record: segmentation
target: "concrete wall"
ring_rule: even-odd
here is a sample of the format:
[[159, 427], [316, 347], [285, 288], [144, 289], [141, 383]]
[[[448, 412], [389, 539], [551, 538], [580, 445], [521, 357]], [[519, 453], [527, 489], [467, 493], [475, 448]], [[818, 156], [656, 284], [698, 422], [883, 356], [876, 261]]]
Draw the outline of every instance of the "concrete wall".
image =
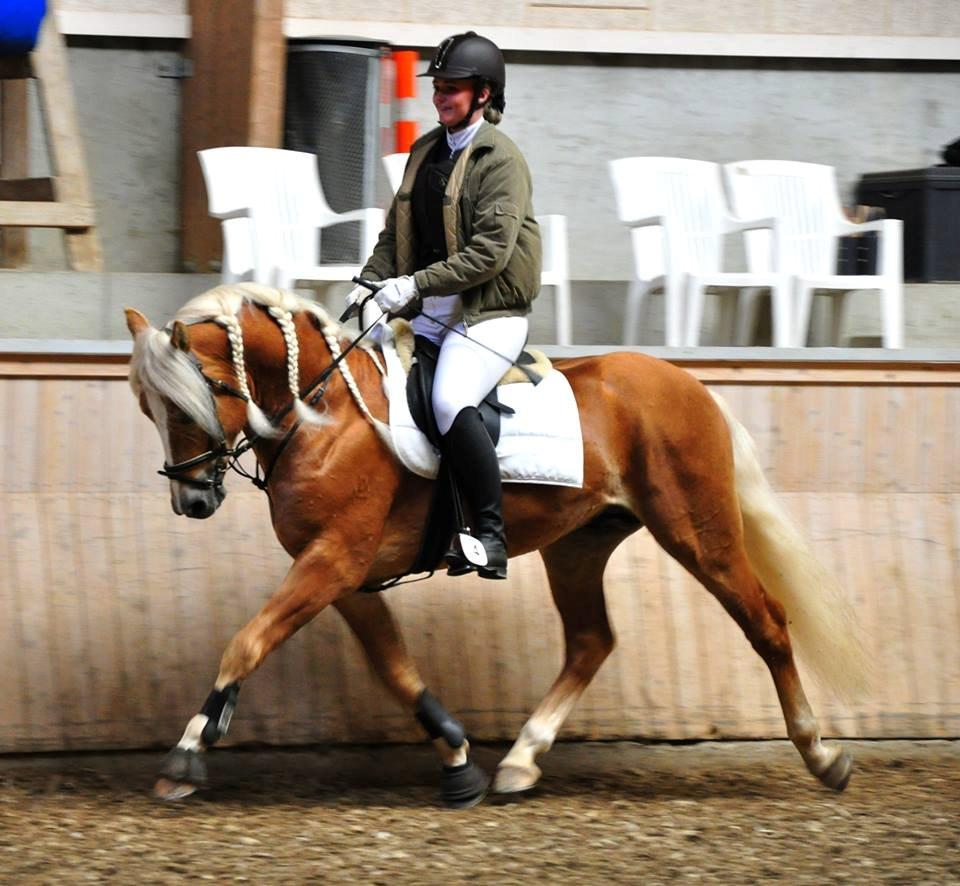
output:
[[[109, 271], [179, 271], [179, 179], [180, 81], [167, 76], [177, 68], [181, 44], [177, 41], [71, 38], [68, 57], [82, 138], [84, 143], [103, 246], [105, 266]], [[66, 267], [63, 238], [59, 231], [31, 231], [30, 237], [32, 269], [57, 269]], [[50, 165], [42, 126], [41, 105], [35, 83], [31, 85], [31, 175], [50, 175]]]
[[[502, 127], [523, 147], [533, 171], [537, 212], [567, 214], [570, 223], [572, 276], [579, 280], [625, 280], [629, 274], [629, 243], [615, 219], [606, 160], [636, 154], [683, 156], [724, 162], [757, 157], [798, 159], [835, 165], [846, 196], [862, 172], [919, 167], [936, 163], [940, 147], [960, 134], [960, 63], [882, 62], [835, 62], [811, 60], [699, 59], [668, 57], [509, 53], [508, 113]], [[69, 55], [80, 121], [102, 227], [107, 271], [178, 272], [178, 224], [180, 81], [168, 76], [180, 56], [178, 41], [84, 40], [72, 40]], [[65, 268], [59, 232], [34, 233], [33, 269]], [[422, 131], [434, 124], [427, 83], [414, 105]], [[45, 148], [36, 130], [34, 166], [37, 175], [46, 173]]]
[[[437, 3], [418, 0], [369, 0], [360, 5], [351, 0], [286, 0], [284, 14], [290, 20], [315, 19], [449, 25], [455, 28], [508, 25], [515, 28], [588, 29], [635, 32], [681, 32], [850, 35], [915, 36], [933, 37], [960, 36], [960, 6], [952, 0], [915, 0], [908, 4], [895, 0], [737, 0], [724, 4], [721, 11], [702, 0], [622, 0], [616, 3], [585, 4], [574, 0], [555, 0], [550, 4], [519, 0], [489, 0], [482, 4]], [[172, 18], [188, 15], [188, 0], [57, 0], [60, 11], [73, 18], [98, 14], [151, 16]]]

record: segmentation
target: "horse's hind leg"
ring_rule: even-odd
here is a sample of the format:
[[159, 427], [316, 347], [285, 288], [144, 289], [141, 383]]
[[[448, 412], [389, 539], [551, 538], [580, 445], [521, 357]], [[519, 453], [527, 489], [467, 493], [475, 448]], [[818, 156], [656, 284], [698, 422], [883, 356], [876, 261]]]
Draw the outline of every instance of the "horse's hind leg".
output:
[[538, 782], [541, 772], [535, 762], [537, 755], [549, 750], [568, 715], [614, 646], [614, 639], [607, 617], [602, 584], [602, 577], [609, 555], [635, 527], [630, 528], [589, 526], [567, 536], [541, 552], [547, 571], [553, 598], [562, 619], [565, 641], [565, 658], [562, 670], [549, 691], [524, 726], [514, 745], [500, 764], [494, 782], [494, 791], [512, 793], [530, 789]]
[[785, 608], [765, 594], [744, 555], [731, 558], [741, 561], [719, 570], [712, 569], [700, 578], [738, 623], [770, 671], [777, 691], [789, 737], [801, 755], [809, 771], [829, 787], [840, 790], [845, 788], [852, 771], [852, 759], [840, 745], [826, 745], [822, 743], [818, 722], [806, 698], [795, 663], [787, 626]]
[[[727, 487], [719, 475], [710, 479], [701, 477], [694, 490], [677, 488], [663, 498], [675, 502], [669, 514], [660, 514], [652, 507], [644, 514], [647, 525], [656, 540], [714, 595], [739, 625], [770, 671], [775, 685], [789, 735], [809, 770], [827, 786], [840, 790], [845, 787], [852, 771], [852, 761], [841, 746], [822, 743], [818, 724], [804, 693], [794, 659], [784, 607], [766, 593], [753, 570], [745, 549], [739, 509], [734, 496], [732, 480]], [[676, 506], [684, 500], [686, 507]]]
[[443, 764], [441, 795], [445, 804], [455, 808], [470, 807], [481, 801], [485, 795], [489, 781], [487, 775], [469, 759], [469, 745], [462, 725], [450, 715], [428, 690], [407, 650], [385, 600], [380, 594], [356, 593], [339, 600], [334, 604], [360, 642], [369, 660], [382, 681], [404, 707], [413, 714], [430, 736]]

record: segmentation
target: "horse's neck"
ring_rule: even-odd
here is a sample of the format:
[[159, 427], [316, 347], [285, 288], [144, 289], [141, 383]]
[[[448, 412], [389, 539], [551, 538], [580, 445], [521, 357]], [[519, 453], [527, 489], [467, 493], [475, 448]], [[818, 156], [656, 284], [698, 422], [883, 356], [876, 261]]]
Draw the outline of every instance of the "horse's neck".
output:
[[[291, 405], [292, 397], [287, 345], [280, 327], [265, 311], [255, 311], [245, 318], [243, 329], [245, 367], [251, 379], [254, 397], [261, 409], [269, 415], [275, 415]], [[309, 315], [301, 313], [294, 316], [297, 344], [297, 388], [307, 401], [316, 391], [316, 382], [348, 344], [338, 339], [334, 339], [335, 354], [331, 349], [326, 336]], [[370, 358], [356, 349], [345, 358], [351, 374], [363, 389], [363, 396], [367, 396]], [[325, 406], [329, 409], [344, 396], [343, 385], [330, 384], [324, 394]]]

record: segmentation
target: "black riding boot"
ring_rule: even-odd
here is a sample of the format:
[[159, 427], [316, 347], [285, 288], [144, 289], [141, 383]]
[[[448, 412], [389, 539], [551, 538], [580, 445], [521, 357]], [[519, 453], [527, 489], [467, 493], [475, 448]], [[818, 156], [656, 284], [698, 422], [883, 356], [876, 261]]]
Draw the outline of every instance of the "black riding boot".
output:
[[[442, 452], [467, 501], [473, 522], [472, 527], [473, 534], [482, 544], [487, 554], [487, 565], [476, 569], [482, 578], [505, 579], [507, 571], [507, 554], [501, 508], [502, 493], [499, 465], [494, 446], [476, 407], [469, 407], [460, 411], [449, 431], [442, 438]], [[451, 574], [461, 574], [472, 569], [459, 553], [447, 557]]]

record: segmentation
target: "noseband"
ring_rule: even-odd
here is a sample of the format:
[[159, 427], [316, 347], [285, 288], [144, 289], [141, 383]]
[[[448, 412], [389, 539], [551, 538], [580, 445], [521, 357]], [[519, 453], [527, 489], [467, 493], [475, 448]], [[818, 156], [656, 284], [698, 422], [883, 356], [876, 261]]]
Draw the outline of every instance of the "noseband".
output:
[[[219, 412], [215, 410], [217, 418], [219, 440], [216, 446], [198, 455], [174, 464], [165, 463], [157, 473], [168, 478], [195, 488], [208, 490], [222, 488], [224, 475], [232, 468], [242, 473], [237, 465], [237, 459], [252, 447], [254, 441], [245, 438], [234, 448], [228, 447], [224, 430], [219, 417]], [[196, 356], [190, 352], [189, 356], [197, 371], [213, 392], [222, 392], [247, 402], [248, 396], [220, 380], [212, 378], [204, 372], [202, 365]], [[215, 461], [213, 478], [201, 479], [185, 476], [185, 472], [211, 461]]]

